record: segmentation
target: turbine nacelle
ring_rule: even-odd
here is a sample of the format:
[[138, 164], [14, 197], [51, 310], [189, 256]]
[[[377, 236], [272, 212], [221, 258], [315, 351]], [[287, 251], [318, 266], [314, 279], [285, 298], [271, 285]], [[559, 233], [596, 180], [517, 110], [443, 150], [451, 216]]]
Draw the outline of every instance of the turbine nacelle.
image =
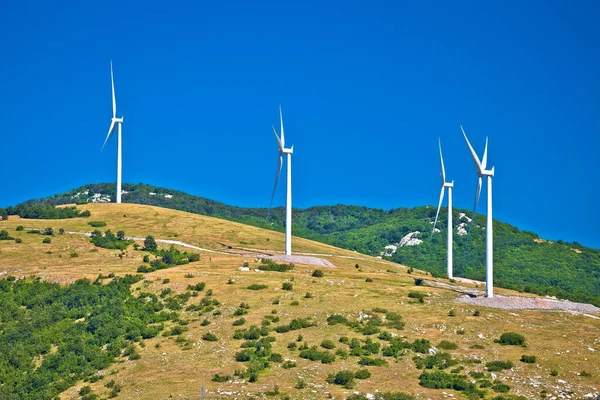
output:
[[447, 188], [453, 188], [454, 186], [454, 181], [450, 182], [444, 182], [442, 186], [442, 187]]

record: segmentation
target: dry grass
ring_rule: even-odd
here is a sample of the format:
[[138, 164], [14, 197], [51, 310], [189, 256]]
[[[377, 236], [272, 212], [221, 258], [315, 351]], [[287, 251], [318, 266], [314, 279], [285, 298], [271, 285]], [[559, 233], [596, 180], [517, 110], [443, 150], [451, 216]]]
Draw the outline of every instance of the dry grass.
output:
[[[552, 393], [569, 390], [582, 397], [600, 386], [600, 322], [596, 319], [567, 313], [524, 311], [514, 312], [481, 308], [479, 317], [472, 316], [474, 308], [456, 303], [457, 293], [442, 288], [415, 287], [413, 277], [421, 274], [417, 271], [410, 276], [404, 267], [323, 244], [295, 238], [294, 251], [335, 254], [328, 258], [337, 268], [324, 269], [324, 278], [311, 278], [314, 267], [299, 265], [291, 272], [244, 272], [237, 270], [246, 260], [252, 267], [257, 260], [253, 257], [202, 253], [199, 262], [146, 274], [146, 281], [139, 283], [147, 291], [158, 293], [166, 286], [180, 293], [191, 283], [204, 282], [221, 304], [222, 316], [200, 316], [195, 312], [182, 312], [182, 316], [190, 321], [189, 331], [182, 335], [193, 343], [190, 350], [183, 350], [173, 337], [159, 337], [146, 341], [139, 360], [115, 364], [106, 373], [111, 375], [91, 385], [95, 393], [105, 397], [109, 391], [103, 385], [112, 378], [124, 386], [118, 398], [137, 399], [198, 398], [201, 384], [205, 383], [208, 398], [244, 398], [272, 390], [276, 386], [292, 398], [326, 398], [326, 392], [340, 399], [352, 392], [401, 391], [416, 394], [420, 398], [442, 398], [442, 391], [421, 388], [418, 383], [419, 370], [415, 369], [411, 353], [384, 367], [368, 367], [373, 377], [358, 382], [356, 389], [349, 390], [324, 382], [328, 373], [344, 369], [359, 370], [356, 356], [326, 365], [298, 358], [298, 350], [288, 350], [286, 346], [300, 334], [309, 345], [319, 345], [323, 339], [333, 339], [337, 347], [348, 348], [337, 340], [343, 335], [365, 339], [364, 335], [352, 331], [343, 325], [329, 326], [325, 321], [329, 314], [338, 313], [355, 317], [360, 312], [379, 307], [402, 314], [406, 325], [404, 331], [389, 330], [410, 340], [426, 338], [436, 345], [442, 340], [456, 341], [460, 349], [449, 351], [465, 365], [465, 371], [484, 371], [484, 365], [465, 360], [512, 360], [516, 366], [513, 370], [496, 374], [517, 393], [538, 399], [542, 390]], [[283, 249], [283, 234], [212, 218], [154, 207], [125, 204], [95, 204], [81, 207], [92, 211], [92, 218], [52, 221], [8, 219], [0, 224], [9, 229], [12, 236], [22, 238], [23, 243], [0, 242], [0, 270], [16, 276], [37, 275], [53, 281], [68, 282], [81, 277], [95, 278], [99, 273], [132, 274], [142, 262], [143, 253], [129, 249], [121, 260], [118, 251], [96, 249], [86, 237], [75, 235], [54, 235], [51, 244], [42, 244], [42, 236], [13, 231], [18, 224], [30, 228], [63, 228], [68, 231], [93, 231], [87, 223], [91, 220], [104, 220], [113, 232], [123, 228], [127, 235], [143, 237], [150, 234], [157, 238], [178, 240], [206, 248], [222, 250], [224, 245], [261, 249]], [[271, 333], [276, 339], [274, 351], [297, 361], [297, 367], [287, 370], [276, 364], [261, 375], [257, 384], [238, 381], [220, 383], [210, 382], [213, 374], [229, 375], [245, 366], [233, 359], [242, 341], [233, 340], [233, 312], [242, 301], [251, 304], [245, 327], [260, 323], [274, 309], [282, 324], [296, 318], [310, 318], [317, 326], [283, 334]], [[493, 341], [506, 331], [519, 332], [527, 338], [527, 348], [498, 345]], [[413, 289], [427, 293], [424, 304], [419, 304], [406, 296]], [[537, 355], [537, 364], [524, 364], [518, 361], [522, 354]], [[207, 342], [200, 339], [206, 331], [215, 332], [218, 342]], [[77, 399], [76, 387], [63, 393], [63, 399]], [[267, 289], [256, 291], [245, 289], [252, 283], [268, 285]], [[301, 377], [309, 386], [302, 390], [294, 389], [295, 382]], [[281, 291], [282, 282], [292, 280], [294, 291]], [[593, 375], [587, 378], [576, 375], [583, 369]], [[483, 344], [485, 349], [469, 349], [473, 344]], [[204, 328], [200, 324], [207, 317], [212, 323]], [[203, 295], [190, 299], [189, 303], [198, 303]], [[556, 378], [549, 374], [554, 368], [560, 373]], [[456, 317], [447, 316], [450, 309], [456, 310]], [[218, 395], [217, 390], [236, 393]], [[74, 252], [80, 254], [76, 259], [69, 256]], [[162, 284], [164, 278], [170, 278], [170, 283]], [[236, 284], [226, 284], [229, 279], [235, 280]], [[357, 261], [352, 256], [367, 258]], [[304, 298], [309, 291], [313, 298]], [[511, 294], [506, 289], [498, 293]], [[368, 276], [373, 282], [364, 282]], [[280, 305], [272, 304], [278, 298]], [[464, 334], [455, 333], [464, 328]]]

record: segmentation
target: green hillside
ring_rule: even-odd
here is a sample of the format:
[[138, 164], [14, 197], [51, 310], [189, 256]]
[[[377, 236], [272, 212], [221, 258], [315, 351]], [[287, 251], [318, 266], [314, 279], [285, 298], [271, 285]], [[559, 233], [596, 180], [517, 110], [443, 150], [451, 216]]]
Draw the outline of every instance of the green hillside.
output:
[[[432, 207], [403, 208], [384, 210], [357, 206], [335, 205], [293, 210], [293, 234], [302, 237], [367, 254], [377, 256], [439, 275], [445, 274], [447, 209], [442, 209], [438, 226], [441, 231], [430, 238], [432, 225], [436, 210]], [[572, 243], [543, 241], [538, 235], [495, 220], [494, 225], [495, 265], [494, 278], [497, 286], [541, 294], [545, 294], [600, 305], [600, 251]], [[240, 208], [178, 191], [141, 184], [123, 184], [123, 202], [152, 205], [221, 218], [279, 231], [284, 231], [284, 208], [272, 209], [268, 222], [266, 208]], [[485, 276], [485, 216], [477, 215], [468, 246], [466, 236], [459, 233], [461, 223], [468, 230], [468, 218], [462, 214], [470, 215], [468, 210], [453, 211], [454, 229], [455, 276], [483, 280]], [[51, 205], [114, 200], [115, 184], [92, 184], [65, 193], [7, 208], [8, 214], [31, 213], [27, 206], [40, 204]], [[402, 239], [414, 232], [413, 238], [423, 241], [415, 245], [397, 246]], [[385, 249], [389, 245], [395, 245], [398, 249]]]

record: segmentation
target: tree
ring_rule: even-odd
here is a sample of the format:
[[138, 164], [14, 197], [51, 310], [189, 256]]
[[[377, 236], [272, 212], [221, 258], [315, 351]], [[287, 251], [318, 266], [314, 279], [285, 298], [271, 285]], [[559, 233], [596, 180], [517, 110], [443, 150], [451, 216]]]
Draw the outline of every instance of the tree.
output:
[[97, 230], [94, 230], [91, 234], [91, 238], [101, 237], [102, 236], [102, 232], [101, 231], [96, 229]]
[[44, 229], [44, 235], [48, 235], [49, 236], [53, 235], [54, 232], [53, 229], [54, 228], [48, 227]]
[[144, 241], [144, 250], [152, 252], [157, 250], [157, 245], [155, 240], [153, 236], [149, 235], [148, 235]]
[[124, 240], [125, 238], [125, 232], [123, 230], [119, 230], [116, 235], [117, 239], [120, 240]]

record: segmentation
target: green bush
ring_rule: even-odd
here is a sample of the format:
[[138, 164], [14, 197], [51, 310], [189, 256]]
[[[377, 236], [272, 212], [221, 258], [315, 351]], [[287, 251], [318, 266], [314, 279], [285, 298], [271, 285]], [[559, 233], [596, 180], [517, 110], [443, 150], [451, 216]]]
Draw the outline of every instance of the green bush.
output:
[[188, 257], [188, 261], [191, 262], [195, 262], [200, 261], [200, 255], [195, 253], [193, 254], [192, 254]]
[[458, 348], [458, 346], [456, 343], [443, 340], [445, 341], [441, 341], [438, 345], [438, 349], [439, 348], [446, 350], [454, 350]]
[[231, 324], [234, 326], [240, 326], [245, 324], [246, 322], [247, 321], [243, 318], [240, 318], [236, 320]]
[[286, 272], [290, 271], [290, 270], [294, 269], [294, 265], [290, 263], [291, 264], [279, 264], [270, 259], [267, 259], [263, 258], [262, 260], [261, 258], [261, 263], [258, 267], [259, 270], [269, 271]]
[[210, 332], [207, 332], [203, 334], [202, 339], [208, 341], [217, 341], [218, 339], [216, 335]]
[[148, 263], [150, 260], [149, 255], [144, 255], [143, 258], [143, 262]]
[[105, 227], [107, 225], [105, 221], [91, 221], [87, 224], [93, 227], [99, 228], [100, 227]]
[[335, 348], [335, 343], [331, 340], [326, 339], [321, 342], [321, 347], [325, 348], [326, 349], [331, 349]]
[[312, 274], [312, 277], [323, 277], [324, 275], [323, 271], [318, 269], [316, 270], [314, 270]]
[[282, 289], [285, 290], [293, 290], [293, 284], [290, 282], [284, 282], [282, 285]]
[[51, 238], [44, 238], [42, 242], [45, 244], [50, 244], [51, 242]]
[[221, 382], [219, 383], [226, 382], [232, 379], [231, 376], [227, 375], [224, 375], [222, 376], [218, 374], [215, 374], [211, 380], [211, 381], [216, 382]]
[[358, 365], [371, 366], [383, 366], [388, 364], [388, 362], [384, 359], [380, 358], [362, 357], [361, 358], [358, 363], [360, 364]]
[[374, 281], [373, 280], [372, 278], [366, 278], [365, 281], [366, 282], [370, 283]]
[[536, 356], [534, 356], [522, 355], [521, 359], [519, 360], [525, 363], [536, 363]]
[[367, 379], [371, 377], [371, 373], [366, 369], [361, 369], [354, 374], [355, 378], [360, 379]]
[[14, 238], [9, 236], [8, 231], [4, 230], [1, 230], [0, 233], [0, 240], [14, 240]]
[[510, 390], [510, 386], [507, 385], [500, 382], [496, 382], [492, 387], [492, 390], [499, 393], [505, 393], [509, 391]]
[[494, 341], [498, 343], [499, 343], [503, 345], [522, 345], [526, 342], [524, 336], [514, 332], [506, 332], [501, 335], [500, 339]]
[[252, 290], [260, 290], [268, 288], [268, 286], [263, 284], [252, 284], [248, 286], [247, 289]]
[[24, 229], [25, 228], [21, 225], [20, 225], [16, 227], [16, 231], [23, 231]]
[[510, 361], [494, 361], [486, 363], [486, 369], [491, 372], [496, 372], [513, 368], [514, 364]]
[[15, 241], [17, 243], [22, 243], [22, 239], [20, 238], [16, 238]]
[[354, 387], [354, 377], [355, 377], [353, 372], [348, 370], [343, 370], [333, 374], [329, 374], [327, 378], [327, 382], [331, 384], [341, 385], [346, 388], [350, 389]]
[[70, 258], [75, 258], [79, 257], [79, 254], [75, 252], [71, 252], [73, 253], [70, 253]]

